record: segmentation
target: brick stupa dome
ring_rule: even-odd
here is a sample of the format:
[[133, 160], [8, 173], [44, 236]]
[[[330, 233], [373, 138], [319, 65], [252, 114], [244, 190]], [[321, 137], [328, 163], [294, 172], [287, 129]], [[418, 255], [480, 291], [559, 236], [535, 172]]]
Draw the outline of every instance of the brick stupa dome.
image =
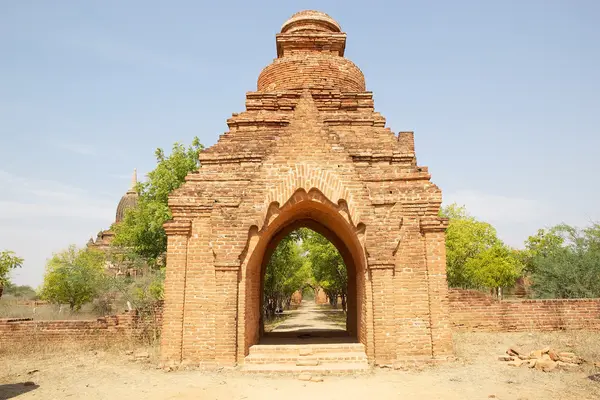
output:
[[260, 92], [269, 92], [283, 90], [300, 90], [304, 89], [323, 90], [339, 90], [343, 92], [354, 92], [365, 91], [365, 79], [361, 70], [352, 62], [344, 57], [346, 34], [342, 32], [339, 24], [327, 14], [318, 11], [306, 10], [295, 14], [282, 25], [281, 32], [276, 36], [277, 50], [277, 58], [260, 73], [257, 87]]
[[138, 194], [136, 189], [137, 181], [137, 173], [134, 169], [131, 186], [127, 192], [123, 196], [119, 202], [117, 207], [116, 214], [115, 222], [117, 223], [121, 222], [124, 218], [127, 210], [135, 208], [137, 206], [138, 198]]
[[312, 10], [306, 10], [296, 13], [283, 24], [281, 29], [281, 33], [289, 33], [305, 31], [326, 32], [341, 32], [341, 27], [333, 18], [323, 12]]

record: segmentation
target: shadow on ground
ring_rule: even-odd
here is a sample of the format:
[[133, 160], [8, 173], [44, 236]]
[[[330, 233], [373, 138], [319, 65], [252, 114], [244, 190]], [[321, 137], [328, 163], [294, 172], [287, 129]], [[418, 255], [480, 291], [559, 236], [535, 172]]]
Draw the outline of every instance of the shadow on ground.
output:
[[273, 332], [265, 333], [261, 338], [259, 344], [316, 344], [339, 343], [358, 343], [356, 337], [349, 335], [348, 332], [341, 330], [317, 329], [300, 329], [295, 331], [285, 332]]
[[0, 400], [4, 400], [13, 398], [36, 389], [40, 386], [28, 380], [27, 382], [18, 383], [14, 384], [4, 384], [0, 385]]

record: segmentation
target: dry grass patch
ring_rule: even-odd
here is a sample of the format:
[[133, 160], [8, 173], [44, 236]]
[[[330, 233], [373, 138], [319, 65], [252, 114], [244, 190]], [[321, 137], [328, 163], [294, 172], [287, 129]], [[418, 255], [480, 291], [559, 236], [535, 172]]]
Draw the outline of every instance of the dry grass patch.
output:
[[68, 306], [63, 306], [62, 309], [58, 306], [45, 303], [37, 304], [33, 301], [28, 301], [0, 298], [0, 318], [31, 318], [35, 320], [94, 320], [102, 316], [99, 312], [95, 310], [93, 304], [87, 304], [79, 312], [71, 312]]

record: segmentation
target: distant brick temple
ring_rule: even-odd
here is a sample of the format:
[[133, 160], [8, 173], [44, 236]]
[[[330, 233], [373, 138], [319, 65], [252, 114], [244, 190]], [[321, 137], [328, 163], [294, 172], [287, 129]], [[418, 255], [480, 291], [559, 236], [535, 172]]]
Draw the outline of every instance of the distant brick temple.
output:
[[364, 73], [344, 56], [346, 37], [336, 20], [318, 11], [302, 11], [287, 19], [276, 38], [277, 58], [259, 74], [257, 90], [246, 94], [246, 111], [234, 115], [227, 121], [230, 131], [221, 136], [218, 143], [200, 153], [201, 166], [168, 198], [173, 219], [165, 224], [168, 243], [161, 353], [164, 361], [226, 365], [243, 364], [250, 348], [260, 342], [262, 334], [262, 289], [265, 265], [280, 239], [299, 227], [307, 227], [327, 237], [340, 251], [348, 270], [348, 335], [364, 345], [369, 362], [382, 365], [406, 361], [444, 359], [452, 354], [451, 325], [449, 317], [445, 257], [445, 231], [448, 221], [437, 217], [442, 198], [440, 189], [431, 182], [428, 169], [417, 165], [412, 131], [395, 134], [385, 126], [385, 118], [374, 110], [373, 94], [366, 90]]
[[[139, 196], [136, 190], [137, 182], [137, 172], [134, 168], [130, 187], [120, 200], [117, 206], [114, 225], [120, 223], [125, 218], [125, 214], [127, 210], [135, 208], [137, 204]], [[111, 251], [118, 251], [118, 249], [112, 249], [111, 244], [114, 238], [114, 233], [111, 226], [111, 229], [100, 231], [97, 236], [96, 239], [90, 238], [87, 244], [87, 248], [90, 249], [101, 251], [107, 254]], [[126, 274], [128, 271], [122, 271], [120, 267], [113, 265], [109, 262], [107, 262], [106, 269], [117, 275]]]

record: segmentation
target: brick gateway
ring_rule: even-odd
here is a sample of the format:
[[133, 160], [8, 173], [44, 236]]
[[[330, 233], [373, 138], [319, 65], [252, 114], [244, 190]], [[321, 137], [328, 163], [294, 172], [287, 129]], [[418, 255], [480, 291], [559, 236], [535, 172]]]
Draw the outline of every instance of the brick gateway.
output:
[[262, 281], [266, 262], [280, 239], [297, 227], [308, 227], [326, 236], [341, 252], [349, 272], [347, 332], [364, 346], [369, 363], [383, 365], [398, 362], [447, 358], [452, 353], [451, 330], [445, 269], [445, 231], [448, 221], [438, 218], [442, 191], [430, 181], [428, 169], [417, 165], [412, 131], [395, 134], [385, 126], [385, 118], [374, 110], [373, 94], [366, 90], [364, 76], [356, 65], [344, 57], [346, 35], [330, 16], [316, 11], [303, 11], [289, 18], [276, 36], [277, 58], [259, 74], [257, 91], [246, 94], [246, 110], [228, 119], [229, 131], [200, 155], [201, 167], [187, 177], [184, 185], [172, 193], [168, 202], [174, 218], [165, 224], [168, 242], [161, 352], [163, 361], [226, 365], [242, 364], [251, 347], [258, 344], [261, 337]]

